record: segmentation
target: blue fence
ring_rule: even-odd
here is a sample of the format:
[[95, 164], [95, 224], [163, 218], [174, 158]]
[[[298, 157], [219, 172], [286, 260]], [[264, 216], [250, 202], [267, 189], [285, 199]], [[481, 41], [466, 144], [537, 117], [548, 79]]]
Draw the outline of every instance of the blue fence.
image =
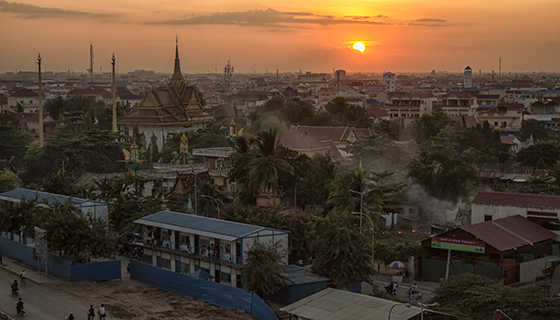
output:
[[85, 263], [72, 265], [72, 276], [71, 281], [99, 281], [121, 279], [121, 260], [116, 260], [114, 261], [108, 261], [89, 263]]
[[155, 286], [219, 306], [231, 309], [245, 311], [251, 314], [258, 320], [278, 320], [273, 311], [253, 292], [193, 277], [187, 275], [156, 267], [133, 260], [131, 260], [130, 273], [131, 279], [151, 285]]
[[[72, 265], [70, 261], [61, 257], [50, 254], [48, 256], [48, 273], [56, 276], [68, 281], [97, 281], [117, 279], [121, 279], [121, 263], [119, 260], [115, 261], [110, 261], [82, 264], [78, 264]], [[4, 237], [0, 237], [0, 252], [7, 256], [24, 262], [32, 267], [38, 267], [38, 262], [34, 255], [33, 248], [21, 243], [13, 241]], [[45, 264], [42, 259], [39, 265], [41, 270], [45, 270]]]

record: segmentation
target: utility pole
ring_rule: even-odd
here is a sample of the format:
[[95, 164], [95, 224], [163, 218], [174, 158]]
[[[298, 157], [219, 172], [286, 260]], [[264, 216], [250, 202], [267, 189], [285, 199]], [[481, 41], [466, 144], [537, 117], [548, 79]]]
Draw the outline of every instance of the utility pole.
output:
[[116, 96], [116, 85], [115, 64], [116, 60], [114, 54], [114, 52], [111, 60], [112, 68], [112, 104], [113, 102], [112, 109], [112, 128], [113, 132], [117, 133], [117, 117]]
[[39, 117], [39, 138], [40, 146], [43, 147], [44, 145], [44, 130], [43, 115], [42, 94], [42, 88], [41, 67], [41, 59], [40, 54], [39, 52], [37, 60], [38, 66], [38, 83], [39, 91], [38, 89]]

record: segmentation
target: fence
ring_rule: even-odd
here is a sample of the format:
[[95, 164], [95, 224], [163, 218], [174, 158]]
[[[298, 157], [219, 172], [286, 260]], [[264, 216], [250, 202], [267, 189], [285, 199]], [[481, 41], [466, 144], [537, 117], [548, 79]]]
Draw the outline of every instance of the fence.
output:
[[205, 280], [149, 265], [135, 260], [131, 260], [130, 273], [131, 279], [151, 285], [155, 286], [219, 306], [231, 309], [245, 311], [251, 314], [258, 320], [278, 320], [276, 316], [266, 303], [253, 292]]
[[[501, 279], [501, 267], [487, 266], [476, 264], [467, 264], [456, 262], [452, 262], [449, 272], [449, 275], [456, 275], [466, 273], [481, 275], [494, 279]], [[422, 277], [424, 281], [438, 282], [441, 278], [445, 278], [446, 266], [446, 260], [428, 259], [423, 259], [423, 272]]]
[[[121, 263], [119, 260], [79, 264], [71, 264], [71, 261], [64, 258], [49, 254], [47, 266], [49, 273], [68, 281], [99, 281], [106, 280], [121, 279]], [[34, 249], [22, 243], [16, 242], [4, 237], [0, 237], [0, 252], [7, 256], [24, 262], [32, 267], [38, 267], [42, 270], [45, 270], [45, 262], [41, 259], [40, 264], [34, 254]]]

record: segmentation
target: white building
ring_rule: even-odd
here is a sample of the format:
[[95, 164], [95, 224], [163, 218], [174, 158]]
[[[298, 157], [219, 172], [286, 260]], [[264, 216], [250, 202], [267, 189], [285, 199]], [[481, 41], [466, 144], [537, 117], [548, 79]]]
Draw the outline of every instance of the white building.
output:
[[396, 88], [396, 77], [394, 73], [390, 72], [387, 72], [383, 74], [383, 84], [385, 85], [388, 92], [395, 92]]
[[526, 193], [493, 192], [485, 191], [479, 191], [471, 203], [472, 218], [472, 224], [489, 221], [516, 215], [520, 215], [559, 235], [560, 235], [560, 196], [532, 194]]
[[205, 277], [219, 283], [239, 287], [243, 287], [242, 275], [247, 253], [255, 243], [262, 243], [271, 245], [278, 244], [283, 256], [281, 263], [288, 265], [289, 231], [280, 230], [182, 213], [169, 211], [162, 211], [134, 221], [142, 228], [142, 234], [135, 237], [135, 244], [143, 247], [142, 262], [176, 272]]
[[467, 88], [471, 88], [472, 86], [472, 70], [468, 65], [464, 70], [464, 74], [463, 87]]

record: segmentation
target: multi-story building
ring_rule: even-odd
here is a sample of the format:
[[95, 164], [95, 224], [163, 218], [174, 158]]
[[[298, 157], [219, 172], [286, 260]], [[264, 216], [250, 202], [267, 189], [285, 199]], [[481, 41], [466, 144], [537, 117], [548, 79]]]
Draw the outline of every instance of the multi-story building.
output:
[[478, 106], [476, 97], [468, 93], [460, 91], [451, 91], [441, 96], [439, 100], [440, 105], [443, 111], [449, 115], [454, 116], [469, 115], [473, 115], [475, 111]]
[[390, 72], [387, 72], [383, 74], [383, 84], [385, 85], [388, 92], [395, 92], [396, 88], [396, 77], [394, 73]]
[[437, 104], [437, 98], [431, 94], [421, 91], [416, 92], [398, 92], [390, 94], [390, 102], [388, 106], [388, 112], [391, 116], [391, 118], [407, 118], [412, 119], [420, 117], [425, 114], [431, 112], [434, 104]]
[[472, 69], [468, 66], [464, 69], [464, 73], [463, 86], [465, 88], [471, 88], [472, 86]]
[[143, 248], [142, 262], [173, 271], [212, 279], [216, 282], [243, 288], [243, 268], [246, 263], [246, 254], [256, 242], [274, 246], [277, 245], [282, 255], [281, 264], [288, 265], [289, 231], [280, 230], [182, 213], [169, 211], [162, 211], [134, 221], [141, 230], [141, 234], [136, 234], [134, 243]]

